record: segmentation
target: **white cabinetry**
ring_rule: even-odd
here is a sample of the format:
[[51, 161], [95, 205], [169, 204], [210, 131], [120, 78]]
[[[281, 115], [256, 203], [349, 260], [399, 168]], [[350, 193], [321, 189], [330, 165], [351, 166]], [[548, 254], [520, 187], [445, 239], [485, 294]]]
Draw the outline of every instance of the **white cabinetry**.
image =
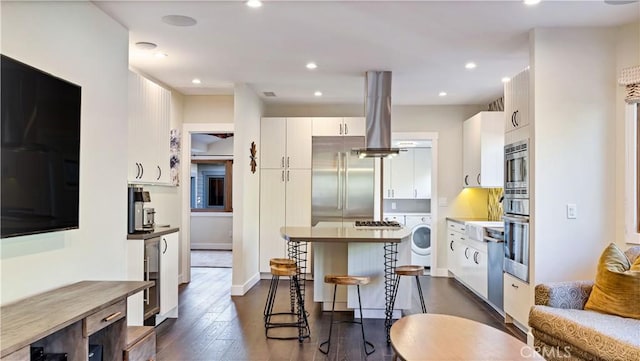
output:
[[523, 328], [528, 329], [528, 319], [530, 308], [533, 303], [532, 289], [528, 284], [504, 272], [504, 303], [505, 321], [508, 322], [517, 321]]
[[447, 253], [447, 264], [450, 272], [454, 275], [459, 276], [462, 270], [459, 264], [460, 253], [464, 250], [464, 246], [463, 242], [465, 237], [464, 230], [464, 225], [458, 223], [453, 221], [447, 221], [447, 240], [448, 244]]
[[169, 184], [170, 179], [169, 156], [170, 137], [169, 132], [171, 92], [134, 72], [129, 72], [128, 103], [128, 163], [128, 179], [130, 183], [153, 184]]
[[361, 117], [321, 117], [319, 118], [313, 118], [313, 136], [365, 136], [366, 133], [365, 118]]
[[155, 317], [163, 319], [167, 317], [178, 318], [178, 300], [179, 272], [178, 267], [179, 259], [179, 232], [174, 232], [160, 237], [160, 309], [159, 314]]
[[269, 262], [270, 258], [279, 258], [286, 257], [286, 244], [280, 233], [280, 228], [284, 226], [310, 226], [311, 222], [311, 147], [312, 122], [311, 118], [263, 118], [261, 129], [261, 151], [262, 155], [260, 189], [260, 222], [259, 226], [260, 242], [260, 272], [270, 272]]
[[486, 243], [472, 240], [469, 240], [465, 233], [465, 225], [452, 221], [447, 221], [447, 239], [448, 243], [447, 256], [448, 267], [450, 272], [460, 281], [479, 295], [487, 299], [488, 297], [488, 270], [487, 247]]
[[505, 125], [505, 131], [508, 132], [521, 128], [529, 124], [530, 120], [529, 110], [530, 106], [529, 87], [529, 70], [525, 70], [518, 74], [504, 85]]
[[504, 112], [480, 112], [471, 118], [465, 121], [463, 125], [463, 187], [503, 187], [504, 132], [503, 124], [504, 120]]
[[427, 199], [431, 198], [431, 148], [409, 148], [401, 151], [396, 157], [383, 159], [383, 184], [384, 198], [393, 199]]

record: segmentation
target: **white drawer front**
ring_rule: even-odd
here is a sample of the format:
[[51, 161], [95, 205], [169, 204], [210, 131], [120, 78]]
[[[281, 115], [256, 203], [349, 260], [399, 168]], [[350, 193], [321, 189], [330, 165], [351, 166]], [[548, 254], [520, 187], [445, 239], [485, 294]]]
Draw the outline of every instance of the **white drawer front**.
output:
[[531, 296], [531, 289], [530, 285], [506, 273], [504, 275], [504, 312], [524, 326], [528, 328], [528, 318], [530, 309], [533, 304], [533, 299]]

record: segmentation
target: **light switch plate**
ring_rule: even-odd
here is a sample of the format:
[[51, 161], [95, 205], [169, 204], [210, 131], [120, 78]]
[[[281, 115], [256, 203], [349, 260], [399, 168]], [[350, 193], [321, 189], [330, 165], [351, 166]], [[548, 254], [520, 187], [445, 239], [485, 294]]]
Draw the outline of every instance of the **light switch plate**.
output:
[[567, 204], [567, 219], [576, 219], [577, 217], [577, 208], [576, 204]]

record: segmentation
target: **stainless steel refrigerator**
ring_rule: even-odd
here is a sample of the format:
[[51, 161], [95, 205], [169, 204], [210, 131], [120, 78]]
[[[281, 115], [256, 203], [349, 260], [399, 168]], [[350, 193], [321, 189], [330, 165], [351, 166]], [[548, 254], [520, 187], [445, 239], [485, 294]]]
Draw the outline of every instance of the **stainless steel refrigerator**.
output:
[[374, 212], [374, 160], [370, 158], [361, 159], [352, 154], [351, 150], [364, 147], [365, 143], [364, 137], [313, 137], [312, 144], [312, 227], [322, 221], [336, 222], [362, 220], [372, 220]]

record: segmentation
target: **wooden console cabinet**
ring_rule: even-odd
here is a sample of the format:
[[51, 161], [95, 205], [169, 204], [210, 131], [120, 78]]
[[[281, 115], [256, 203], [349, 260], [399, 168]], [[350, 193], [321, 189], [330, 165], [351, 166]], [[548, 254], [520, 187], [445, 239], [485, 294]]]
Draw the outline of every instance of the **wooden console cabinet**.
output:
[[[46, 353], [67, 353], [69, 361], [87, 361], [89, 345], [98, 344], [103, 346], [103, 361], [123, 361], [124, 352], [128, 344], [128, 330], [126, 322], [127, 310], [126, 298], [149, 287], [154, 283], [142, 281], [83, 281], [27, 298], [0, 308], [0, 361], [28, 361], [30, 357], [30, 346], [43, 347]], [[148, 332], [144, 335], [153, 335], [153, 355], [142, 360], [155, 359], [155, 334]]]

